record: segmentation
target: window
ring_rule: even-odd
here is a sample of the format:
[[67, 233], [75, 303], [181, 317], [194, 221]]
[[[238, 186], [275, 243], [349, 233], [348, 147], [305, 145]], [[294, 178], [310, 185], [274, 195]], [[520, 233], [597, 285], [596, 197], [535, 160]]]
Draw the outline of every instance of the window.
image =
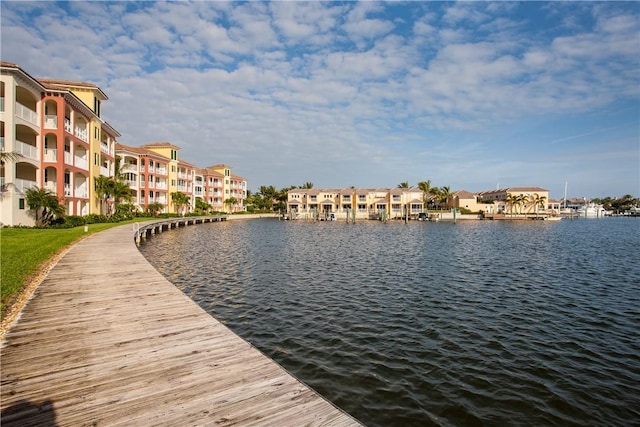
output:
[[99, 157], [98, 153], [94, 153], [94, 165], [98, 165], [99, 163]]
[[20, 210], [24, 210], [25, 208], [25, 200], [24, 198], [20, 198], [18, 201], [18, 205]]
[[176, 166], [174, 165], [171, 166], [171, 171], [174, 172], [176, 172]]
[[170, 156], [172, 160], [177, 160], [177, 151], [175, 150], [171, 150]]

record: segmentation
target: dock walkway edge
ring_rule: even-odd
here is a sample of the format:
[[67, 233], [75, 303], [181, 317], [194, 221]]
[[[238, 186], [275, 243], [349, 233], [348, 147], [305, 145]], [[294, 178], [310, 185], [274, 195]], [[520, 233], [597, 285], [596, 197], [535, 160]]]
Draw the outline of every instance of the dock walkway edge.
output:
[[359, 426], [359, 422], [327, 400], [206, 312], [153, 268], [137, 249], [131, 224], [95, 233], [74, 245], [49, 272], [37, 288], [16, 322], [4, 337], [0, 350], [1, 374], [0, 404], [2, 412], [0, 423], [3, 427], [44, 425], [67, 426], [168, 426]]

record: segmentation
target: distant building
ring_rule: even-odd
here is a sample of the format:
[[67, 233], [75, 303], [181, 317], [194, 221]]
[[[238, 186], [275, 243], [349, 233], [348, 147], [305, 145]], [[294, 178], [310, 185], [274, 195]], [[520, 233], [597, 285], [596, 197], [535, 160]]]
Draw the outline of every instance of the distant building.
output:
[[333, 213], [336, 218], [354, 217], [360, 219], [378, 218], [382, 216], [392, 219], [406, 216], [415, 217], [424, 210], [424, 203], [423, 192], [416, 188], [399, 188], [363, 189], [347, 188], [345, 189], [291, 189], [288, 193], [287, 209], [292, 218], [298, 217], [303, 218], [326, 217]]

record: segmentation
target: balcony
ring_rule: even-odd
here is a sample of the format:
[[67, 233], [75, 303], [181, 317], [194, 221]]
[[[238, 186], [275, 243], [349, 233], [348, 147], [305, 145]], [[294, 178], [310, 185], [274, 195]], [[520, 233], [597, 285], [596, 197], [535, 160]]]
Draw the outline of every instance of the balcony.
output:
[[76, 167], [88, 170], [88, 161], [87, 159], [76, 156], [74, 158], [74, 164]]
[[45, 182], [44, 188], [50, 191], [55, 194], [57, 193], [57, 189], [56, 182], [52, 181], [47, 181], [49, 182]]
[[110, 153], [109, 146], [106, 144], [102, 143], [100, 148], [102, 152], [109, 155]]
[[26, 106], [17, 102], [16, 103], [16, 113], [15, 111], [16, 116], [21, 118], [33, 125], [37, 127], [38, 125], [38, 120], [37, 113]]
[[64, 163], [68, 165], [73, 165], [73, 158], [70, 152], [66, 151], [64, 153]]
[[70, 184], [66, 184], [65, 182], [64, 189], [64, 194], [67, 198], [68, 197], [72, 195], [71, 188]]
[[138, 184], [137, 180], [126, 180], [125, 183], [131, 188], [137, 188]]
[[37, 147], [30, 145], [16, 139], [16, 152], [21, 155], [29, 159], [35, 160], [39, 160], [39, 155]]
[[23, 193], [27, 191], [25, 190], [35, 187], [37, 187], [37, 182], [35, 181], [28, 180], [16, 178], [13, 183], [15, 187], [18, 192]]
[[75, 197], [78, 198], [88, 198], [87, 184], [84, 184], [79, 187], [76, 187], [75, 190]]
[[74, 135], [85, 142], [88, 142], [88, 133], [86, 128], [81, 128], [83, 127], [76, 126], [75, 128]]
[[165, 182], [156, 182], [155, 184], [155, 188], [160, 189], [167, 189], [167, 183]]
[[53, 149], [45, 148], [44, 153], [44, 161], [49, 162], [56, 162], [57, 160], [57, 149]]
[[100, 170], [101, 175], [108, 176], [106, 177], [110, 176], [110, 172], [108, 168], [106, 167], [101, 167]]
[[72, 132], [72, 128], [71, 123], [69, 119], [65, 118], [64, 125], [64, 129], [66, 132], [71, 134]]
[[45, 115], [44, 126], [45, 129], [57, 129], [58, 127], [57, 122], [58, 124], [58, 119], [56, 115]]
[[156, 173], [159, 174], [163, 175], [167, 175], [167, 169], [163, 167], [161, 168], [156, 167]]

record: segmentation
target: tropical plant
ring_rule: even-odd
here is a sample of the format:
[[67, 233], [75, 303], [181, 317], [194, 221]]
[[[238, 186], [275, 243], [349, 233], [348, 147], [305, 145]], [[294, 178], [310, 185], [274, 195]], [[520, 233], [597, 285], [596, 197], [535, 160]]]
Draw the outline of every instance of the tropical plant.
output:
[[547, 200], [546, 196], [541, 196], [537, 193], [533, 193], [530, 197], [530, 199], [535, 209], [536, 218], [538, 214], [538, 208], [545, 208]]
[[[101, 175], [97, 177], [96, 176], [94, 185], [95, 189], [95, 194], [99, 201], [100, 205], [100, 214], [104, 214], [104, 206], [107, 201], [111, 195], [111, 181], [109, 177]], [[107, 209], [109, 209], [108, 204], [107, 205]], [[109, 214], [109, 212], [106, 213]]]
[[190, 200], [188, 195], [182, 192], [172, 192], [170, 196], [175, 208], [177, 213], [184, 215], [185, 211], [185, 207], [189, 206]]
[[146, 208], [147, 212], [154, 216], [158, 215], [164, 209], [164, 205], [158, 202], [152, 202], [154, 203], [149, 203]]
[[229, 206], [229, 212], [232, 212], [232, 207], [236, 205], [238, 202], [237, 198], [233, 197], [230, 197], [226, 199], [225, 198], [224, 203], [225, 205]]
[[397, 188], [402, 188], [406, 189], [410, 188], [409, 182], [407, 181], [405, 181], [398, 184]]
[[448, 186], [444, 186], [439, 189], [438, 196], [438, 200], [439, 204], [446, 203], [451, 195], [450, 187]]
[[65, 213], [65, 207], [61, 205], [56, 195], [49, 190], [40, 188], [32, 187], [34, 188], [27, 189], [25, 194], [26, 198], [26, 202], [35, 219], [36, 225], [41, 226], [46, 226], [52, 223], [57, 218], [63, 217]]
[[306, 182], [299, 188], [306, 189], [312, 189], [314, 185], [312, 182]]

